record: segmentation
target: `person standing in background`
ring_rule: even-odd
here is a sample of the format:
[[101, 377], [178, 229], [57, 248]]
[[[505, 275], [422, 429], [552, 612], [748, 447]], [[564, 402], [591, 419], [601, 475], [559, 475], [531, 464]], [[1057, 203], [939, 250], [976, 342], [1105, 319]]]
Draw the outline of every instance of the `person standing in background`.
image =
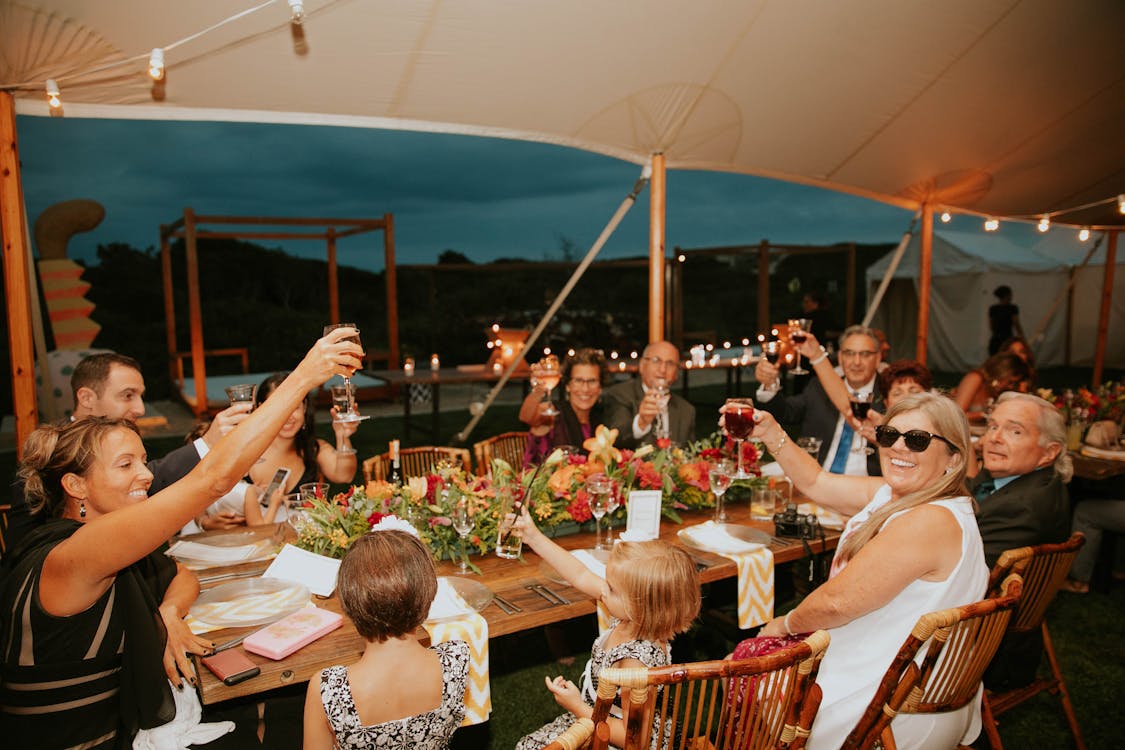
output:
[[993, 291], [993, 295], [997, 298], [998, 302], [990, 306], [988, 311], [990, 331], [990, 337], [988, 351], [990, 356], [996, 354], [1000, 349], [1003, 343], [1014, 336], [1025, 339], [1019, 318], [1019, 307], [1012, 303], [1013, 295], [1011, 288], [1006, 285], [1000, 285]]

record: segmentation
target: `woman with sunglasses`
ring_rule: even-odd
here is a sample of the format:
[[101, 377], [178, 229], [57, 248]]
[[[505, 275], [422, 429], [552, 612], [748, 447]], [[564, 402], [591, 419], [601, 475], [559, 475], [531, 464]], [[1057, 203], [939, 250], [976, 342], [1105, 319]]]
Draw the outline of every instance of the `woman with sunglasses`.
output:
[[[812, 750], [839, 747], [862, 714], [888, 666], [921, 614], [970, 603], [984, 597], [988, 574], [972, 501], [965, 484], [965, 457], [970, 445], [967, 420], [954, 402], [944, 396], [922, 393], [906, 397], [889, 409], [876, 434], [883, 477], [860, 477], [829, 474], [792, 442], [770, 414], [756, 411], [754, 437], [761, 439], [804, 496], [850, 518], [841, 536], [829, 580], [806, 597], [797, 608], [765, 625], [759, 635], [778, 636], [828, 629], [832, 640], [817, 677], [824, 696], [807, 746]], [[892, 725], [899, 748], [947, 748], [972, 742], [979, 731], [979, 698], [957, 712], [897, 716]]]

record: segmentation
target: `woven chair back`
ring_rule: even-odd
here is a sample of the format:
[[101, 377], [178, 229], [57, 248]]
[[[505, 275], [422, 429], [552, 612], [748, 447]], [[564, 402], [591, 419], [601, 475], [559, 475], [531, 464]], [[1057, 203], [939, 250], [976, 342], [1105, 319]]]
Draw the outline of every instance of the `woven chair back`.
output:
[[[428, 475], [433, 471], [435, 464], [443, 460], [451, 460], [466, 472], [471, 472], [470, 455], [468, 449], [463, 448], [436, 446], [423, 446], [400, 450], [400, 469], [404, 479]], [[363, 472], [366, 481], [386, 480], [390, 475], [391, 457], [389, 452], [366, 459], [363, 463]]]
[[1023, 594], [1009, 629], [1018, 632], [1023, 632], [1039, 628], [1045, 617], [1046, 611], [1068, 574], [1074, 558], [1085, 543], [1084, 535], [1076, 531], [1066, 542], [1026, 547], [1004, 551], [990, 575], [990, 584], [1005, 577], [1011, 572], [1019, 573], [1023, 580]]
[[492, 463], [496, 458], [504, 461], [517, 471], [522, 467], [525, 448], [527, 444], [528, 432], [524, 431], [514, 431], [501, 434], [473, 444], [473, 449], [476, 460], [476, 473], [481, 476], [491, 476]]

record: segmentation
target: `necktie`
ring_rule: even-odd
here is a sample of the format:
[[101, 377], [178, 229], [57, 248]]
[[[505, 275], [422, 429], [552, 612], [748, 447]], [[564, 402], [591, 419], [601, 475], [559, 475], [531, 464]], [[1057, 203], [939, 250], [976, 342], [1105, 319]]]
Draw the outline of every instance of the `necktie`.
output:
[[829, 469], [829, 473], [839, 474], [843, 474], [847, 465], [848, 457], [853, 439], [854, 431], [849, 422], [845, 419], [843, 423], [837, 450]]
[[994, 492], [996, 488], [996, 484], [994, 480], [990, 478], [981, 481], [976, 487], [973, 492], [974, 498], [979, 501], [983, 500]]

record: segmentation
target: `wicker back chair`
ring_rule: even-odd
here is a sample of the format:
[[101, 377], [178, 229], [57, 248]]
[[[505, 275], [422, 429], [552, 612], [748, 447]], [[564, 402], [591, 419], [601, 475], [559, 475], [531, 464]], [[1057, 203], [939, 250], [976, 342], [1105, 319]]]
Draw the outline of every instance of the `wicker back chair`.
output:
[[[960, 709], [975, 698], [984, 672], [996, 651], [1020, 598], [1023, 581], [1014, 573], [1003, 582], [1001, 596], [963, 606], [930, 613], [922, 616], [890, 665], [866, 710], [842, 746], [850, 750], [882, 747], [887, 750], [896, 748], [891, 721], [898, 714], [942, 713]], [[928, 647], [920, 665], [913, 660], [927, 642]]]
[[1011, 633], [1025, 633], [1040, 628], [1043, 645], [1050, 669], [1050, 677], [1038, 677], [1028, 685], [1000, 693], [986, 691], [982, 709], [982, 718], [985, 732], [993, 749], [1000, 750], [1002, 746], [995, 717], [1045, 690], [1057, 695], [1078, 749], [1084, 750], [1085, 746], [1069, 694], [1061, 673], [1045, 619], [1047, 609], [1069, 572], [1073, 560], [1085, 542], [1085, 536], [1077, 531], [1066, 542], [1019, 548], [1003, 552], [991, 574], [990, 587], [1011, 571], [1019, 574], [1024, 579], [1024, 593], [1009, 627]]
[[709, 750], [759, 750], [804, 747], [810, 727], [820, 703], [821, 692], [814, 679], [830, 639], [827, 631], [817, 631], [801, 642], [767, 656], [744, 659], [688, 663], [656, 668], [606, 669], [599, 675], [599, 688], [591, 723], [576, 722], [549, 750], [570, 750], [588, 744], [594, 750], [609, 749], [610, 728], [606, 720], [620, 688], [625, 727], [624, 750], [648, 750], [654, 733], [668, 738], [658, 746], [666, 750], [686, 750], [705, 747]]
[[[404, 479], [421, 476], [431, 473], [435, 464], [443, 460], [451, 460], [462, 468], [467, 473], [471, 471], [470, 454], [468, 450], [463, 448], [431, 446], [400, 449], [400, 469]], [[386, 480], [390, 474], [391, 464], [391, 457], [389, 452], [363, 460], [363, 472], [365, 481]]]
[[476, 461], [476, 473], [481, 476], [491, 476], [491, 469], [493, 460], [498, 458], [505, 461], [517, 471], [521, 468], [528, 437], [528, 431], [514, 431], [500, 434], [474, 444], [473, 449]]

